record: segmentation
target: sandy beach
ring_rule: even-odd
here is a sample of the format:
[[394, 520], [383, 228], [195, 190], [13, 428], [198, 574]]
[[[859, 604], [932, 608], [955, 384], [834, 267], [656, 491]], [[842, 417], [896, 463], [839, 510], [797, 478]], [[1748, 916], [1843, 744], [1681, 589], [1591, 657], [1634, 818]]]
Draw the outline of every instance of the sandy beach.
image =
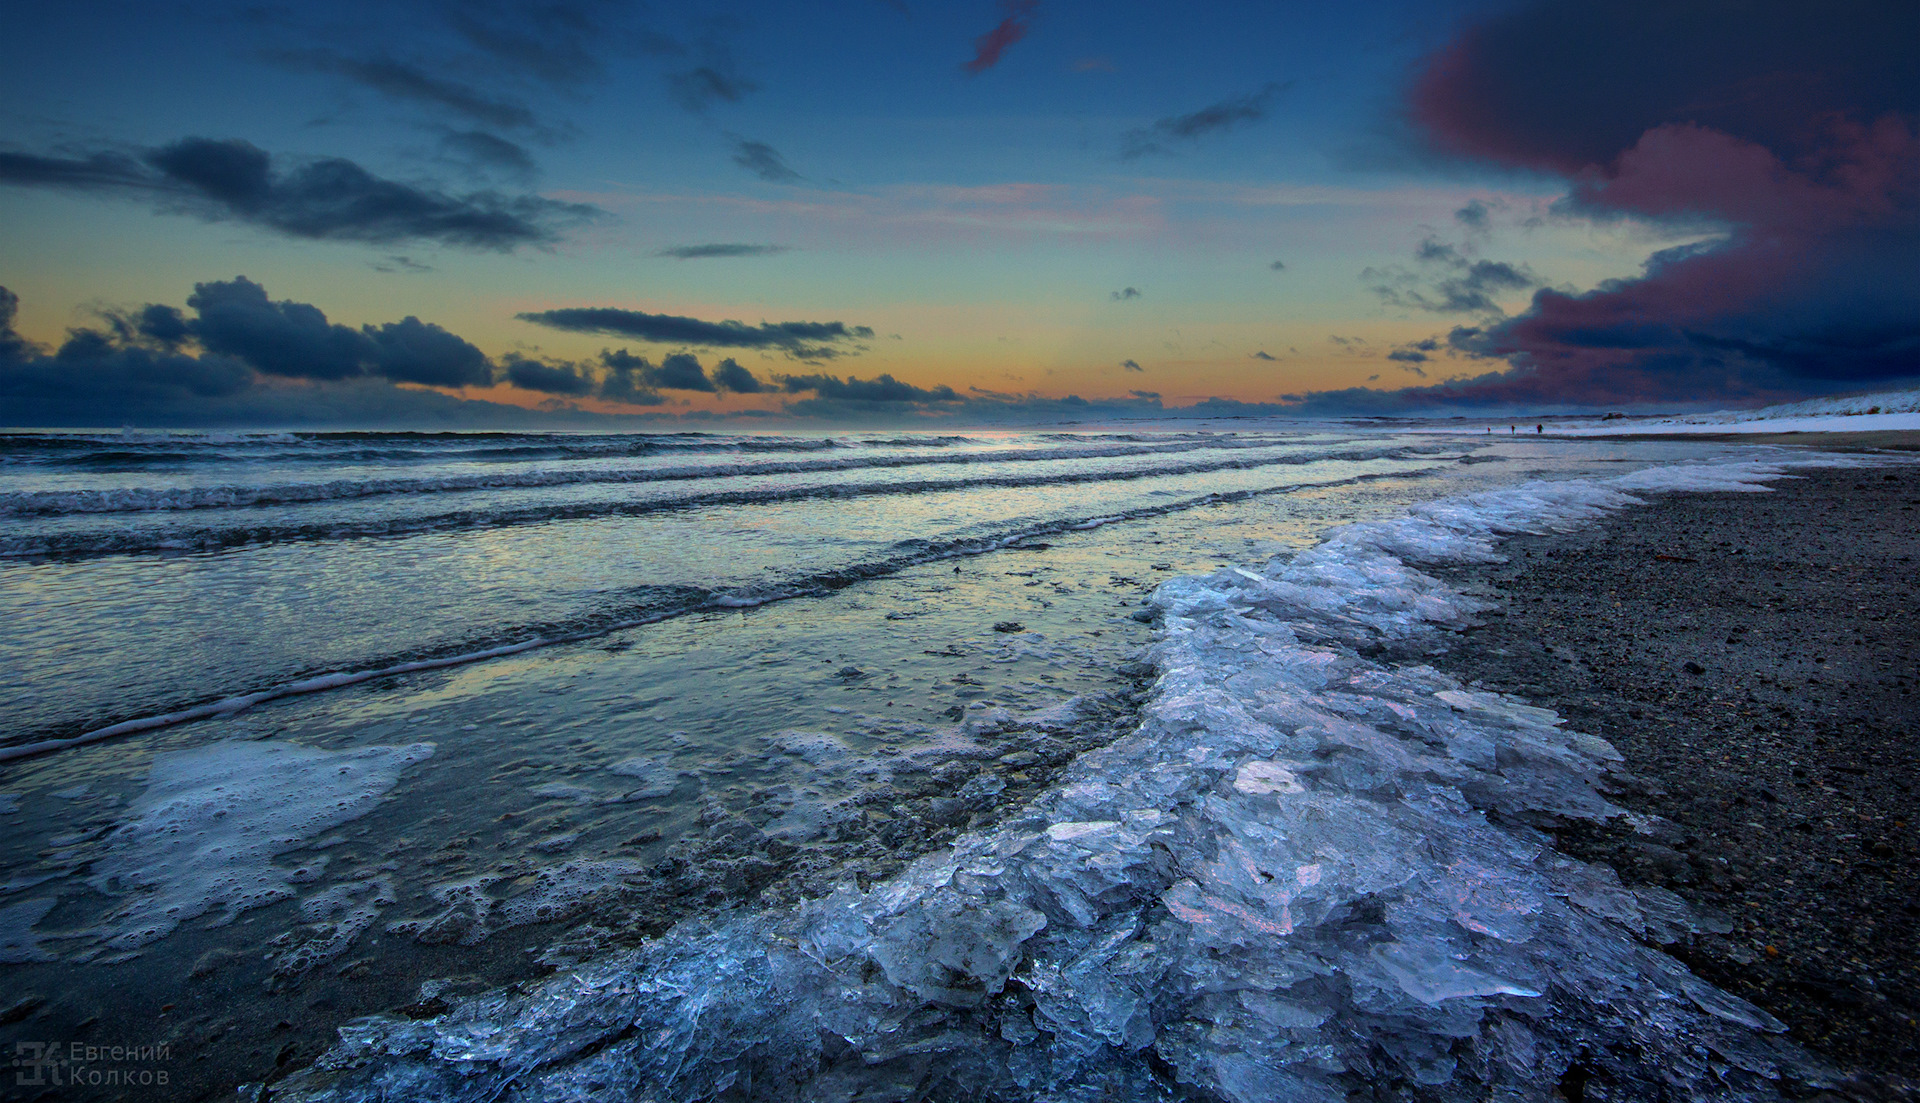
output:
[[1920, 1055], [1920, 963], [1912, 954], [1920, 928], [1920, 893], [1914, 826], [1920, 819], [1911, 766], [1920, 710], [1914, 557], [1920, 554], [1920, 468], [1801, 469], [1766, 494], [1669, 493], [1570, 535], [1513, 539], [1503, 565], [1440, 571], [1453, 583], [1500, 602], [1479, 626], [1462, 633], [1440, 665], [1460, 677], [1556, 708], [1574, 728], [1611, 740], [1636, 776], [1613, 799], [1671, 824], [1646, 833], [1584, 825], [1557, 833], [1562, 850], [1614, 866], [1631, 883], [1665, 887], [1732, 924], [1727, 935], [1699, 934], [1679, 954], [1695, 972], [1784, 1020], [1797, 1040], [1850, 1072], [1859, 1098], [1912, 1098]]

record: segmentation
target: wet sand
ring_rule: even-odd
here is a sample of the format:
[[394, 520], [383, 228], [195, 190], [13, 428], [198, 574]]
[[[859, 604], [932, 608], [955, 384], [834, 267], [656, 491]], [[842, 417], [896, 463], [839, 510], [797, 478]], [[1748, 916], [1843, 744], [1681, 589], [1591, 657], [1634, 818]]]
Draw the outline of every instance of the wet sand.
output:
[[1679, 952], [1696, 973], [1772, 1012], [1803, 1043], [1848, 1072], [1856, 1099], [1911, 1099], [1920, 1083], [1920, 809], [1914, 765], [1920, 734], [1920, 466], [1856, 470], [1804, 469], [1768, 494], [1668, 494], [1572, 535], [1515, 539], [1503, 545], [1507, 564], [1437, 572], [1501, 604], [1435, 663], [1466, 679], [1553, 706], [1576, 728], [1608, 739], [1627, 756], [1616, 803], [1670, 822], [1647, 835], [1629, 829], [1560, 831], [1563, 850], [1614, 866], [1630, 882], [1664, 886], [1732, 923], [1727, 935], [1701, 935]]

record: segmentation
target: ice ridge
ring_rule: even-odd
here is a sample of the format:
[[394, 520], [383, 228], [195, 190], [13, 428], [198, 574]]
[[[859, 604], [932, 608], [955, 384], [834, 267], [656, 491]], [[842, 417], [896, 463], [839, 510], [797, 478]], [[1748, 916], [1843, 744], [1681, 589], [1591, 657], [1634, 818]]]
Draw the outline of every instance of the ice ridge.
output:
[[1781, 467], [1743, 464], [1681, 469], [1605, 482], [1532, 483], [1429, 505], [1398, 521], [1351, 525], [1295, 558], [1165, 583], [1152, 597], [1164, 624], [1152, 654], [1160, 673], [1137, 732], [1075, 761], [1058, 784], [995, 829], [971, 834], [863, 892], [853, 886], [786, 912], [736, 912], [680, 926], [639, 950], [589, 963], [525, 989], [482, 994], [424, 1022], [381, 1016], [350, 1023], [334, 1051], [277, 1087], [276, 1099], [897, 1099], [1548, 1100], [1573, 1068], [1609, 1086], [1610, 1099], [1764, 1100], [1827, 1077], [1768, 1014], [1701, 981], [1658, 947], [1710, 924], [1668, 892], [1624, 887], [1611, 871], [1557, 853], [1542, 825], [1624, 815], [1605, 795], [1625, 764], [1608, 743], [1564, 728], [1553, 712], [1463, 686], [1425, 664], [1368, 660], [1386, 644], [1403, 656], [1481, 607], [1410, 564], [1492, 559], [1501, 534], [1572, 527], [1635, 502], [1628, 488], [1710, 486], [1757, 489]]

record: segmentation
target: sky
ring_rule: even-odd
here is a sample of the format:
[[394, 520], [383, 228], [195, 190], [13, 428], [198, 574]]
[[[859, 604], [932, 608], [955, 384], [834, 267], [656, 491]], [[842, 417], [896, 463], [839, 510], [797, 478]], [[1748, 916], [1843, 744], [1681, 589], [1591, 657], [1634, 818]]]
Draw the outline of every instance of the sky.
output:
[[12, 9], [0, 52], [0, 426], [701, 427], [712, 424], [1022, 424], [1164, 416], [1495, 414], [1730, 407], [1920, 382], [1920, 9], [1906, 0], [1404, 0], [1186, 5], [1015, 0], [632, 4], [589, 1], [77, 3]]

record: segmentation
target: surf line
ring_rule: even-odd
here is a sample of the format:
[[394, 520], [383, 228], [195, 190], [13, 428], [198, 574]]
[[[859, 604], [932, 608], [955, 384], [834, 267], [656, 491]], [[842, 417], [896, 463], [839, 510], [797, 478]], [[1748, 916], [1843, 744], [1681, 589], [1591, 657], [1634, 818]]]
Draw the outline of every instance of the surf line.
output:
[[645, 616], [596, 625], [584, 630], [532, 638], [475, 651], [395, 663], [364, 670], [325, 673], [161, 714], [131, 719], [73, 736], [0, 747], [0, 763], [22, 759], [242, 711], [267, 702], [348, 687], [377, 679], [465, 665], [605, 636], [699, 611], [742, 610], [800, 597], [813, 596], [931, 562], [1016, 550], [1026, 541], [1043, 536], [1082, 532], [1121, 522], [1148, 519], [1210, 505], [1225, 504], [1269, 495], [1349, 485], [1391, 478], [1419, 477], [1430, 473], [1429, 469], [1365, 474], [1328, 482], [1301, 483], [1250, 490], [1209, 494], [1190, 499], [1108, 515], [1031, 526], [1000, 537], [958, 541], [916, 555], [899, 556], [868, 571], [857, 565], [821, 576], [796, 580], [797, 586], [785, 592], [746, 597], [723, 591], [712, 591], [703, 604], [686, 604], [652, 611]]

